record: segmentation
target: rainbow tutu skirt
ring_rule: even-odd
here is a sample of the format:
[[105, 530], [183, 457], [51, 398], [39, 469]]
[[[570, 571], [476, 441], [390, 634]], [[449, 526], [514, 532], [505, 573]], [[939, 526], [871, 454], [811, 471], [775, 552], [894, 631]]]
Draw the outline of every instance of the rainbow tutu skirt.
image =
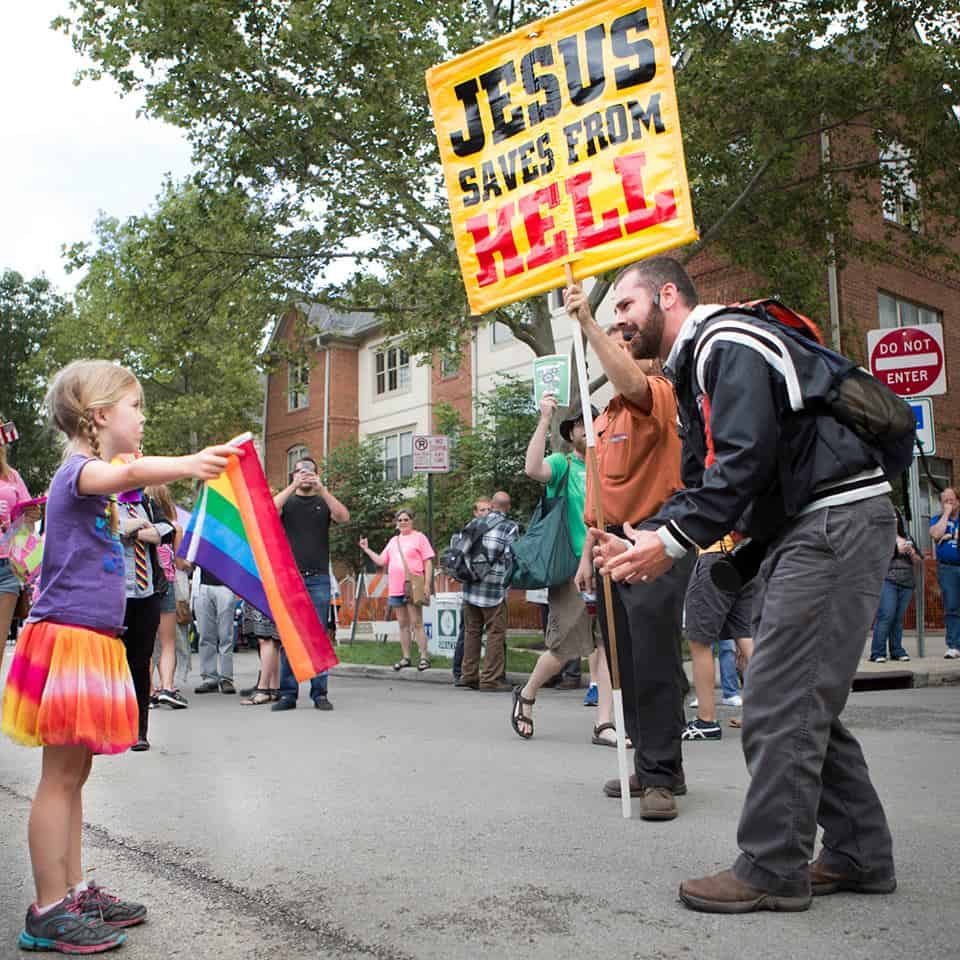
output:
[[98, 754], [122, 753], [137, 741], [138, 713], [135, 692], [123, 642], [116, 637], [83, 627], [47, 622], [27, 623], [20, 634], [4, 691], [2, 713], [2, 732], [23, 746], [84, 746]]

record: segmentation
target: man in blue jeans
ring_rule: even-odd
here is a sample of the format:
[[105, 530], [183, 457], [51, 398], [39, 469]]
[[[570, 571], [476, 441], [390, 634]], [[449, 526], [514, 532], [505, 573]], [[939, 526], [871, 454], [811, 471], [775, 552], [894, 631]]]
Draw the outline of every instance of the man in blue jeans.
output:
[[[326, 627], [331, 593], [329, 570], [329, 527], [331, 519], [339, 524], [349, 522], [349, 511], [321, 482], [317, 474], [317, 464], [311, 457], [304, 457], [296, 463], [289, 485], [274, 498], [295, 559], [321, 623]], [[299, 686], [290, 667], [285, 651], [281, 649], [280, 698], [271, 708], [275, 711], [296, 709]], [[327, 672], [311, 678], [310, 695], [316, 709], [332, 711], [333, 707], [327, 695]]]
[[931, 519], [930, 536], [936, 548], [937, 570], [938, 579], [942, 594], [946, 634], [946, 659], [960, 659], [960, 546], [957, 541], [960, 536], [960, 500], [955, 489], [948, 487], [940, 494], [942, 512]]

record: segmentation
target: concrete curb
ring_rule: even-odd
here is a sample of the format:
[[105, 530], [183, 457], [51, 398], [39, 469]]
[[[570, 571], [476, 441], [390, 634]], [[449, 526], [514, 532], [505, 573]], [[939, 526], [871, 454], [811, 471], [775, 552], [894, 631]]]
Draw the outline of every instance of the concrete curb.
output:
[[[453, 686], [453, 676], [449, 669], [433, 668], [420, 672], [414, 667], [396, 671], [390, 666], [347, 663], [340, 663], [330, 671], [332, 677], [354, 677], [375, 678], [385, 680], [395, 680], [399, 682], [425, 682]], [[523, 685], [529, 675], [521, 673], [507, 673], [507, 682], [513, 685]], [[586, 689], [585, 684], [582, 689]]]

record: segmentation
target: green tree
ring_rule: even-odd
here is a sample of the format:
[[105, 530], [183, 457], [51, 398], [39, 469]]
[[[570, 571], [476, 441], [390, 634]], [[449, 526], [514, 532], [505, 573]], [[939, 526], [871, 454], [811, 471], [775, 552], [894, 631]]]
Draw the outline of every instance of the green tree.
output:
[[[462, 528], [471, 518], [474, 501], [502, 489], [511, 495], [514, 518], [526, 522], [543, 490], [540, 484], [525, 477], [524, 466], [526, 448], [537, 423], [538, 416], [532, 401], [532, 383], [505, 375], [490, 392], [480, 400], [476, 425], [471, 429], [452, 405], [439, 404], [435, 413], [437, 433], [451, 436], [453, 443], [453, 469], [448, 473], [434, 476], [434, 548], [439, 554], [449, 541], [451, 535]], [[426, 497], [422, 485], [414, 504], [426, 527]]]
[[292, 278], [272, 261], [255, 261], [233, 255], [236, 249], [270, 248], [276, 241], [277, 222], [241, 191], [210, 192], [191, 185], [178, 186], [167, 182], [153, 210], [122, 222], [104, 215], [97, 221], [95, 243], [74, 246], [69, 252], [71, 266], [87, 271], [76, 290], [76, 309], [55, 325], [46, 348], [46, 363], [52, 367], [81, 355], [113, 358], [132, 368], [143, 385], [147, 401], [146, 450], [174, 455], [254, 429], [262, 413], [263, 373], [258, 358], [269, 320], [279, 312]]
[[330, 525], [330, 555], [332, 562], [346, 563], [353, 573], [365, 568], [367, 561], [358, 544], [360, 537], [369, 537], [371, 550], [381, 551], [393, 533], [391, 519], [402, 498], [402, 483], [385, 479], [379, 447], [376, 442], [350, 440], [336, 446], [328, 454], [322, 469], [325, 484], [350, 510], [350, 523]]
[[[381, 311], [392, 332], [403, 335], [412, 354], [447, 348], [470, 323], [454, 252], [423, 76], [428, 67], [563, 5], [556, 0], [367, 0], [220, 0], [130, 4], [124, 0], [70, 0], [72, 15], [55, 22], [94, 63], [86, 75], [110, 74], [125, 91], [142, 91], [148, 113], [186, 129], [208, 182], [239, 184], [298, 215], [299, 228], [286, 234], [273, 255], [297, 259], [315, 272], [344, 257], [355, 265], [347, 281], [324, 288], [328, 299]], [[959, 3], [843, 0], [665, 0], [673, 50], [678, 57], [677, 87], [700, 242], [682, 253], [684, 257], [709, 249], [767, 277], [772, 289], [812, 310], [829, 257], [842, 266], [851, 255], [957, 263], [952, 249], [960, 184], [960, 131], [953, 108], [960, 85]], [[884, 174], [889, 200], [916, 187], [922, 200], [923, 231], [892, 229], [885, 238], [868, 237], [857, 229], [858, 212], [876, 209], [875, 183]], [[495, 312], [538, 355], [554, 351], [544, 297]], [[590, 295], [595, 304], [607, 291], [604, 281]], [[831, 149], [821, 154], [821, 134], [829, 134]]]
[[3, 346], [0, 356], [0, 420], [15, 422], [21, 438], [7, 447], [7, 461], [19, 471], [31, 492], [36, 495], [46, 488], [60, 458], [60, 447], [54, 430], [46, 425], [43, 403], [46, 384], [40, 359], [44, 343], [52, 328], [70, 316], [70, 307], [44, 277], [27, 280], [18, 272], [7, 270], [0, 273], [0, 342]]

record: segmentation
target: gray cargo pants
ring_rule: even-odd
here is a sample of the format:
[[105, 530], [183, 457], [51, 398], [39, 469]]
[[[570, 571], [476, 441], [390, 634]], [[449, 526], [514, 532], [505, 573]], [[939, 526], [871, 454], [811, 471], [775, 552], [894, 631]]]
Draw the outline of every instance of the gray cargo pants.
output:
[[840, 721], [894, 547], [896, 518], [886, 496], [822, 509], [797, 519], [771, 546], [756, 580], [758, 591], [754, 613], [755, 650], [745, 681], [742, 746], [751, 777], [737, 833], [741, 854], [734, 866], [735, 875], [750, 886], [784, 896], [809, 894], [808, 861], [812, 858], [818, 822], [822, 827], [825, 864], [863, 880], [886, 879], [894, 875], [891, 837], [881, 803], [873, 786], [858, 742]]

